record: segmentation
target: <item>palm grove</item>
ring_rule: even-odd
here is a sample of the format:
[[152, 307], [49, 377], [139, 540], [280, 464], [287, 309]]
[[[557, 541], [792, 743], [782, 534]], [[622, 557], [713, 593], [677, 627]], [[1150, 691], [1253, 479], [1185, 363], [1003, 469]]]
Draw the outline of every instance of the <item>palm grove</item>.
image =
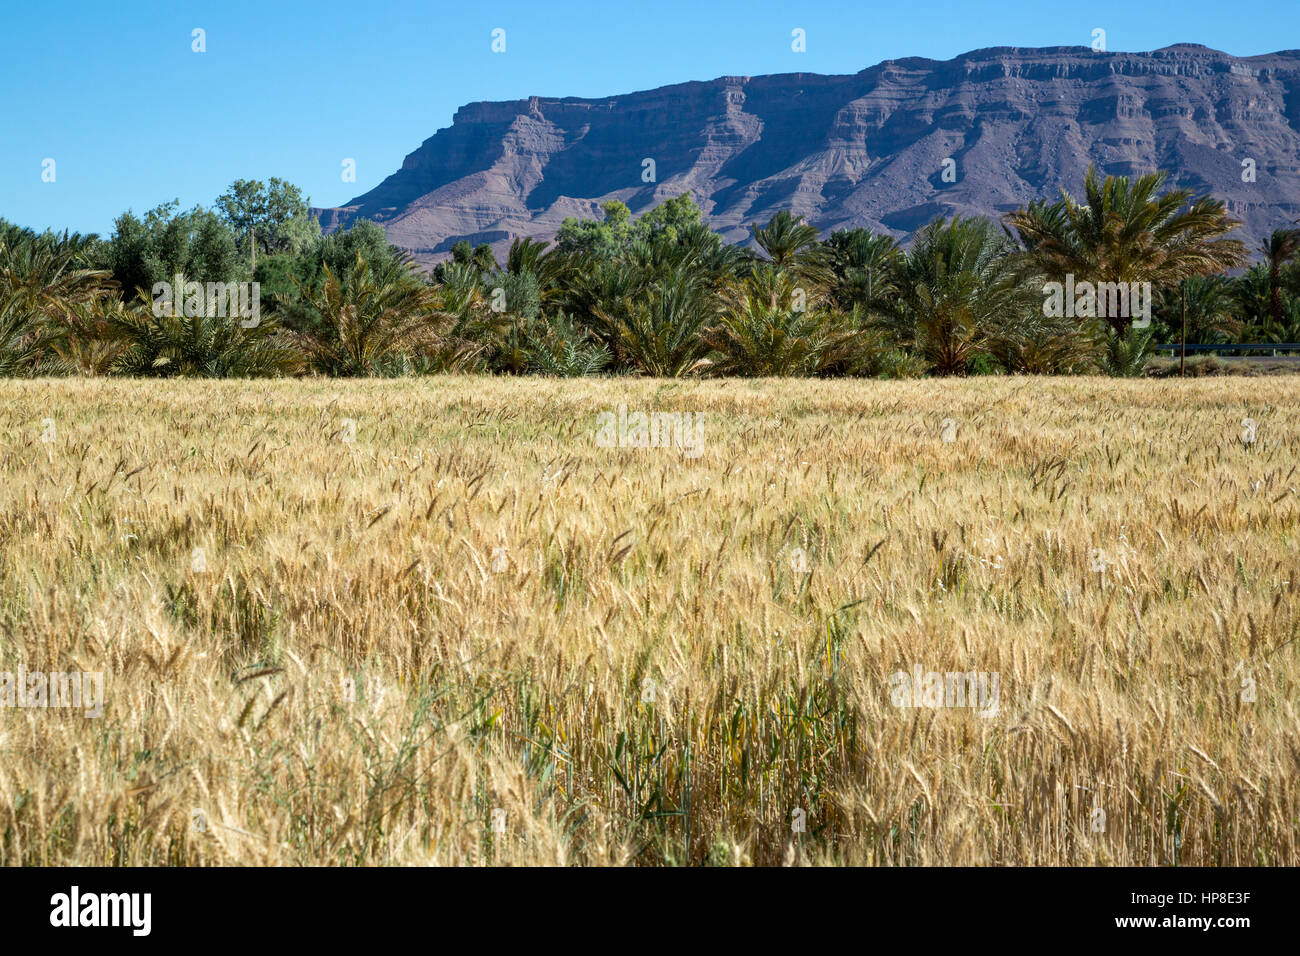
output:
[[[607, 202], [603, 221], [566, 220], [553, 243], [516, 239], [502, 264], [487, 245], [456, 244], [450, 258], [425, 275], [370, 221], [323, 237], [299, 189], [281, 180], [236, 182], [212, 207], [181, 211], [175, 202], [118, 218], [111, 237], [33, 232], [0, 220], [0, 375], [266, 376], [273, 375], [387, 376], [458, 371], [566, 376], [595, 374], [892, 377], [1002, 373], [1143, 373], [1153, 342], [1178, 339], [1186, 316], [1188, 342], [1300, 342], [1300, 230], [1278, 230], [1258, 245], [1259, 261], [1238, 273], [1251, 257], [1220, 201], [1167, 187], [1164, 174], [1103, 178], [1089, 169], [1083, 195], [1033, 203], [998, 221], [959, 217], [931, 222], [904, 249], [891, 237], [853, 228], [822, 235], [786, 211], [752, 228], [752, 248], [731, 247], [709, 228], [688, 193], [633, 218], [623, 202]], [[1045, 316], [1044, 284], [1066, 278], [1095, 282], [1150, 282], [1156, 298], [1151, 328], [1135, 329], [1129, 319]], [[157, 308], [153, 289], [176, 278], [203, 283], [258, 282], [262, 307], [258, 322], [240, 322], [211, 309]]]

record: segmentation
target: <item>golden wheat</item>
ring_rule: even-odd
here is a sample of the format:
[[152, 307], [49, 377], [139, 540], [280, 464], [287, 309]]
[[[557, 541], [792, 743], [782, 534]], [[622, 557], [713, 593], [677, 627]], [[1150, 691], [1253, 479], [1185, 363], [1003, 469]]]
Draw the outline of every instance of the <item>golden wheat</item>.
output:
[[[1292, 379], [1175, 382], [994, 378], [955, 382], [552, 380], [445, 378], [358, 382], [9, 381], [0, 386], [0, 671], [103, 672], [106, 701], [102, 718], [60, 708], [0, 707], [0, 862], [11, 864], [237, 864], [714, 863], [1292, 865], [1300, 863], [1299, 572], [1300, 386]], [[704, 452], [598, 444], [597, 415], [618, 408], [701, 413]], [[997, 710], [895, 706], [890, 676], [915, 670], [996, 675]]]

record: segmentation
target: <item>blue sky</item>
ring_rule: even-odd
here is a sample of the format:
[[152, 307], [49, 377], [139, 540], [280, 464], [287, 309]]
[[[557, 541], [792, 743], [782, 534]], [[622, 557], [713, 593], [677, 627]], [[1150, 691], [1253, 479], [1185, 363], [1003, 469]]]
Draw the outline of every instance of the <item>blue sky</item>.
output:
[[[791, 72], [852, 73], [885, 59], [918, 56], [944, 59], [980, 47], [1088, 45], [1094, 28], [1104, 28], [1109, 50], [1150, 50], [1178, 42], [1197, 42], [1241, 56], [1300, 46], [1300, 4], [1295, 0], [1261, 0], [1239, 7], [1220, 0], [1088, 0], [915, 0], [800, 3], [634, 0], [435, 3], [400, 0], [285, 2], [97, 2], [22, 4], [10, 0], [0, 18], [0, 216], [24, 225], [109, 233], [116, 215], [129, 207], [139, 212], [172, 198], [208, 205], [235, 179], [280, 176], [301, 186], [317, 206], [338, 205], [374, 187], [465, 102], [538, 96], [601, 96], [720, 76]], [[806, 31], [807, 53], [791, 52], [791, 30]], [[506, 30], [506, 53], [491, 52], [492, 30]], [[191, 51], [194, 28], [206, 31], [206, 53]], [[355, 159], [356, 183], [342, 182], [342, 163]], [[55, 182], [42, 182], [44, 159], [55, 159]]]

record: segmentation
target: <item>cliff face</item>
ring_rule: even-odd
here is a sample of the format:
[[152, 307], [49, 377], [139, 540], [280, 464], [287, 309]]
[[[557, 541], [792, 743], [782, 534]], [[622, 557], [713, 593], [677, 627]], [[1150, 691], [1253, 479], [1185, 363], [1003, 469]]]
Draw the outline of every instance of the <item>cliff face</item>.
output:
[[[1078, 194], [1089, 162], [1111, 175], [1167, 170], [1174, 184], [1221, 198], [1245, 225], [1239, 235], [1253, 247], [1266, 232], [1300, 218], [1300, 50], [1240, 59], [1197, 45], [1179, 45], [1148, 53], [1097, 53], [1087, 48], [985, 49], [942, 62], [916, 58], [884, 62], [852, 76], [789, 74], [692, 82], [603, 99], [547, 98], [468, 104], [377, 187], [340, 208], [317, 210], [327, 231], [361, 216], [381, 222], [394, 242], [428, 263], [461, 238], [503, 246], [514, 236], [551, 237], [565, 216], [600, 218], [600, 202], [619, 197], [636, 213], [689, 189], [717, 229], [730, 241], [745, 240], [748, 226], [788, 207], [824, 231], [861, 225], [903, 238], [939, 214], [1000, 215], [1035, 198], [1055, 199], [1061, 187]], [[656, 182], [642, 181], [645, 159], [654, 159]], [[1254, 182], [1243, 181], [1246, 159], [1254, 160]]]

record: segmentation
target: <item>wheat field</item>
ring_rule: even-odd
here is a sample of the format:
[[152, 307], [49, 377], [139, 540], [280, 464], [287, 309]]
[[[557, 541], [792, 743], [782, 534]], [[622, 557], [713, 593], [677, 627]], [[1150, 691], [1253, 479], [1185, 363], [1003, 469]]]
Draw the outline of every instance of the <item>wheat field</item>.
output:
[[[1296, 379], [1163, 381], [995, 378], [911, 381], [524, 379], [438, 377], [379, 381], [11, 380], [0, 385], [0, 672], [103, 673], [103, 715], [7, 702], [0, 710], [0, 861], [12, 865], [624, 865], [1300, 865], [1300, 527], [1300, 386]], [[621, 447], [598, 441], [598, 417], [619, 409], [699, 414], [699, 456], [678, 447]], [[952, 699], [896, 698], [896, 674], [981, 674], [996, 679], [994, 707]]]

